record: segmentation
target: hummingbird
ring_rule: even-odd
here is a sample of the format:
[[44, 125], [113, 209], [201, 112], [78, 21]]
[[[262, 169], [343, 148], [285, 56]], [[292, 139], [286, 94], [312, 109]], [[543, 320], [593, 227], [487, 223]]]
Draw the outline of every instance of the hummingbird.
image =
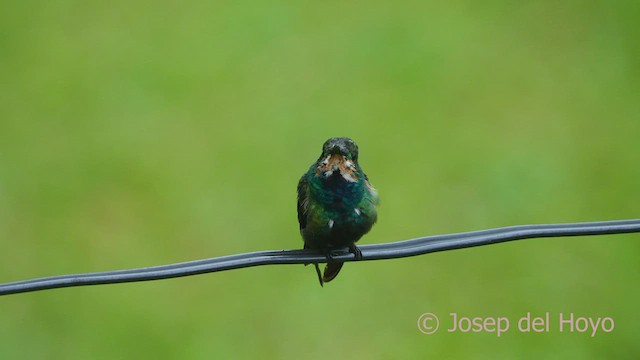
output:
[[362, 257], [361, 250], [354, 244], [369, 231], [377, 220], [377, 213], [375, 207], [380, 203], [377, 192], [358, 163], [358, 146], [352, 139], [344, 137], [335, 137], [327, 140], [323, 145], [321, 154], [317, 161], [313, 163], [299, 181], [297, 188], [297, 206], [299, 226], [305, 249], [312, 249], [322, 252], [327, 258], [327, 264], [322, 275], [317, 263], [314, 264], [320, 285], [333, 280], [338, 274], [344, 263], [339, 261], [334, 261], [331, 255], [334, 249], [347, 248], [359, 261]]

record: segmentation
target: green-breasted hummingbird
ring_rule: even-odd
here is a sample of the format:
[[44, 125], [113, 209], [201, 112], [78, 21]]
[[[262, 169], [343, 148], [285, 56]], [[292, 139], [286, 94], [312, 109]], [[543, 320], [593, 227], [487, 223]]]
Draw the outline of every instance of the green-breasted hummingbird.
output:
[[331, 256], [332, 250], [347, 247], [359, 260], [362, 255], [355, 243], [372, 228], [377, 219], [377, 213], [375, 207], [379, 202], [377, 191], [373, 188], [358, 162], [358, 147], [354, 141], [345, 137], [329, 138], [324, 144], [320, 157], [301, 178], [297, 188], [298, 196], [297, 201], [298, 219], [305, 249], [315, 249], [326, 255], [328, 262], [321, 276], [317, 262], [315, 267], [321, 285], [334, 279], [342, 267], [344, 262], [334, 261]]

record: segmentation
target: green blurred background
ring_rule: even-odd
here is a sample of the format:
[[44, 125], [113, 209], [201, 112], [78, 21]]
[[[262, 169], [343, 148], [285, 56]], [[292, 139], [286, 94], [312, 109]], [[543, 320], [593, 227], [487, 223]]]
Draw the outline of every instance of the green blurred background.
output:
[[[380, 243], [421, 236], [522, 224], [639, 218], [640, 169], [640, 5], [634, 1], [606, 1], [318, 2], [25, 1], [0, 4], [0, 283], [50, 275], [142, 267], [259, 250], [301, 248], [294, 201], [298, 178], [319, 155], [323, 141], [332, 136], [352, 136], [361, 148], [361, 164], [382, 196], [378, 224], [360, 243]], [[337, 280], [320, 289], [311, 266], [266, 266], [163, 281], [55, 290], [0, 297], [0, 359], [244, 358], [465, 358], [628, 359], [640, 357], [640, 289], [640, 234], [625, 235], [531, 240], [395, 260], [347, 264]], [[551, 332], [539, 334], [446, 333], [422, 335], [415, 326], [420, 313], [434, 312], [448, 328], [450, 311], [469, 316], [505, 316], [516, 319], [529, 312], [552, 315]], [[614, 333], [558, 333], [556, 317], [559, 312], [615, 319]]]

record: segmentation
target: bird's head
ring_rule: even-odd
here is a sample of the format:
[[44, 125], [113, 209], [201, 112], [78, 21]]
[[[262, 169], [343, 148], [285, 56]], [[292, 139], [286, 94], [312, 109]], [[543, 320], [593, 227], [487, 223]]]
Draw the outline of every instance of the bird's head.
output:
[[317, 162], [317, 169], [316, 174], [325, 178], [340, 174], [347, 182], [355, 182], [358, 180], [357, 171], [358, 149], [357, 144], [351, 139], [345, 137], [329, 138], [324, 144], [322, 153]]

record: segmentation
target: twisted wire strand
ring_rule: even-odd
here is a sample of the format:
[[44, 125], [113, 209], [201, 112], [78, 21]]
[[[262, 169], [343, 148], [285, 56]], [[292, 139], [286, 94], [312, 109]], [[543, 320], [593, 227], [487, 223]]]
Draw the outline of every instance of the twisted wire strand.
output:
[[[312, 250], [277, 250], [246, 253], [151, 267], [90, 273], [54, 276], [0, 284], [0, 295], [4, 295], [67, 287], [131, 282], [155, 280], [187, 276], [256, 266], [276, 264], [296, 264], [323, 263], [327, 261], [325, 256]], [[398, 258], [421, 255], [434, 252], [452, 250], [531, 238], [578, 236], [631, 233], [640, 231], [640, 219], [539, 225], [523, 225], [459, 233], [429, 236], [394, 242], [359, 246], [362, 252], [362, 261]], [[345, 249], [340, 249], [333, 252], [333, 260], [346, 261], [355, 261], [354, 255]]]

